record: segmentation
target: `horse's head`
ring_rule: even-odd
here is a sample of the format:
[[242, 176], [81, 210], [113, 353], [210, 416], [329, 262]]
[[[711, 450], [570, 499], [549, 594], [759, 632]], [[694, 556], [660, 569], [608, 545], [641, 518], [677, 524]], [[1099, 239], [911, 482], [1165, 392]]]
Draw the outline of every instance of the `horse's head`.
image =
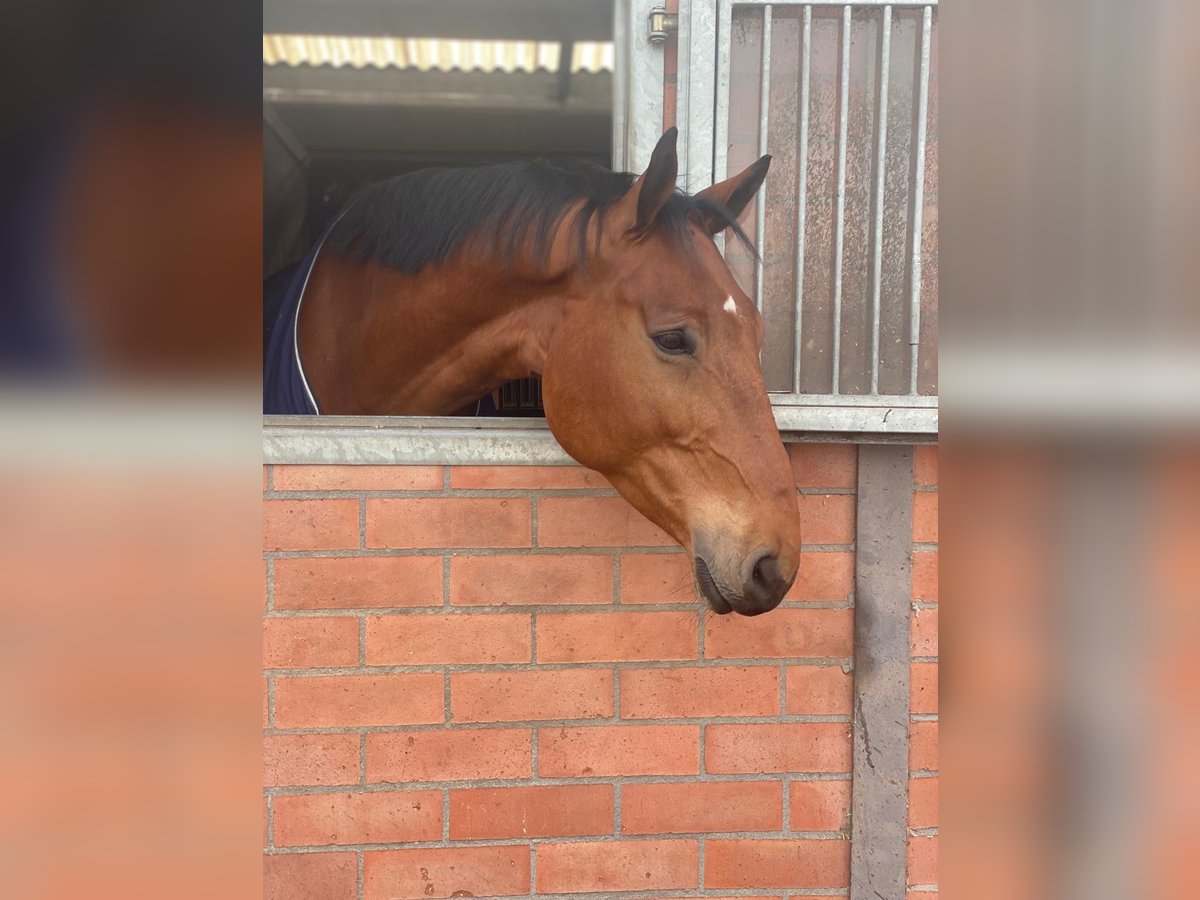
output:
[[770, 161], [766, 156], [739, 175], [689, 198], [676, 193], [675, 129], [660, 139], [647, 170], [598, 222], [595, 241], [564, 318], [546, 350], [542, 389], [549, 426], [565, 449], [580, 462], [603, 473], [626, 499], [679, 542], [692, 557], [697, 586], [714, 611], [755, 615], [776, 607], [796, 576], [800, 554], [800, 522], [793, 475], [771, 411], [759, 360], [764, 325], [753, 303], [737, 285], [712, 238], [734, 222], [761, 185]]

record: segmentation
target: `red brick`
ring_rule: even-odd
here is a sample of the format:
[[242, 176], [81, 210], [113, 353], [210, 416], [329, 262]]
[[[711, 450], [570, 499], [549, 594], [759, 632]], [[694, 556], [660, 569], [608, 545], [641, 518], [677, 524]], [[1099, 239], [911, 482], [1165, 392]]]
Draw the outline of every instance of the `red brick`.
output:
[[441, 490], [443, 481], [441, 468], [436, 466], [298, 465], [276, 466], [274, 476], [274, 489], [278, 491], [347, 491], [370, 490]]
[[908, 828], [934, 828], [938, 825], [939, 793], [939, 779], [935, 777], [910, 779], [908, 792], [909, 800]]
[[620, 671], [621, 693], [621, 715], [625, 718], [654, 718], [744, 716], [773, 716], [779, 713], [779, 673], [776, 667], [757, 666], [753, 667], [728, 667], [631, 669]]
[[358, 619], [354, 617], [319, 617], [287, 618], [271, 617], [263, 620], [263, 658], [265, 668], [349, 667], [358, 665]]
[[786, 708], [789, 715], [834, 715], [851, 713], [853, 700], [853, 675], [842, 671], [841, 666], [793, 666], [788, 668], [786, 687], [787, 693]]
[[845, 773], [851, 769], [851, 733], [849, 724], [835, 723], [807, 723], [747, 724], [715, 724], [707, 726], [705, 757], [707, 771], [716, 774], [732, 773], [807, 772]]
[[539, 662], [573, 662], [694, 659], [698, 657], [697, 612], [614, 612], [549, 614], [539, 616], [537, 624], [537, 656]]
[[844, 840], [772, 840], [707, 840], [705, 850], [706, 858], [705, 885], [711, 888], [782, 888], [805, 889], [845, 887], [849, 885], [849, 842]]
[[855, 496], [842, 494], [814, 495], [800, 495], [801, 529], [802, 539], [805, 545], [835, 544], [849, 544], [855, 541]]
[[693, 775], [699, 773], [699, 727], [691, 725], [623, 725], [613, 726], [545, 728], [539, 732], [538, 774], [543, 777], [618, 776], [635, 775]]
[[921, 445], [914, 448], [913, 460], [914, 468], [914, 482], [920, 486], [938, 486], [938, 445]]
[[910, 704], [911, 712], [929, 714], [938, 712], [938, 664], [933, 662], [911, 664], [910, 673]]
[[662, 546], [672, 545], [674, 541], [664, 532], [646, 519], [625, 500], [619, 497], [546, 497], [539, 501], [538, 541], [540, 546], [548, 547]]
[[442, 791], [425, 791], [313, 794], [293, 796], [275, 796], [274, 801], [274, 830], [276, 846], [284, 847], [441, 840], [442, 831]]
[[938, 557], [937, 551], [918, 551], [913, 553], [912, 570], [912, 600], [917, 601], [939, 602]]
[[406, 674], [282, 677], [276, 678], [276, 726], [282, 728], [415, 724], [444, 721], [444, 684], [442, 675], [435, 673]]
[[911, 613], [910, 621], [911, 643], [911, 654], [915, 657], [936, 657], [938, 653], [938, 609], [914, 609]]
[[504, 555], [500, 556], [454, 556], [451, 560], [450, 588], [451, 604], [464, 606], [509, 605], [608, 604], [612, 602], [613, 562], [608, 555], [578, 555], [556, 556]]
[[794, 601], [846, 601], [854, 590], [854, 553], [846, 551], [828, 552], [802, 552], [797, 577], [784, 599]]
[[359, 547], [359, 505], [357, 499], [333, 500], [267, 500], [262, 503], [264, 550], [316, 550], [353, 549]]
[[782, 786], [778, 781], [761, 782], [716, 782], [652, 784], [637, 783], [624, 785], [622, 789], [622, 833], [631, 834], [709, 833], [755, 831], [779, 831], [782, 827]]
[[262, 489], [265, 493], [268, 489], [270, 476], [269, 473], [270, 467], [264, 465], [262, 468]]
[[423, 848], [365, 852], [364, 858], [363, 900], [425, 900], [429, 898], [524, 895], [530, 892], [530, 852], [527, 845], [446, 848]]
[[366, 627], [366, 660], [369, 665], [411, 665], [517, 663], [531, 661], [531, 616], [522, 614], [502, 615], [476, 614], [455, 615], [437, 614], [407, 614], [368, 617]]
[[938, 891], [916, 891], [908, 890], [905, 895], [905, 900], [940, 900]]
[[939, 767], [938, 738], [938, 723], [932, 721], [910, 722], [910, 741], [909, 764], [911, 771], [923, 770], [936, 771]]
[[647, 840], [623, 842], [582, 842], [562, 844], [540, 844], [537, 849], [539, 893], [610, 892], [698, 887], [699, 881], [698, 843], [692, 840]]
[[938, 839], [936, 835], [930, 836], [910, 835], [908, 839], [907, 866], [907, 883], [915, 885], [937, 885], [939, 876], [938, 855]]
[[577, 670], [515, 671], [468, 673], [451, 674], [451, 711], [454, 722], [492, 722], [596, 718], [612, 716], [613, 712], [613, 673], [609, 670]]
[[463, 489], [612, 489], [610, 484], [600, 473], [578, 466], [456, 466], [451, 469], [451, 487]]
[[851, 786], [850, 780], [833, 781], [793, 781], [790, 785], [790, 808], [791, 830], [808, 832], [848, 830], [850, 822]]
[[858, 449], [856, 445], [846, 444], [803, 443], [789, 445], [789, 453], [797, 487], [809, 488], [854, 488], [857, 484], [857, 469]]
[[368, 734], [366, 746], [366, 773], [368, 782], [424, 782], [530, 778], [532, 770], [532, 753], [531, 732], [527, 729], [489, 729], [462, 730], [422, 730]]
[[853, 611], [849, 609], [788, 609], [775, 609], [768, 615], [748, 618], [734, 615], [707, 617], [705, 637], [705, 657], [710, 659], [733, 658], [849, 658], [853, 651]]
[[470, 840], [612, 834], [614, 818], [614, 794], [612, 785], [588, 784], [582, 785], [460, 789], [452, 789], [450, 795], [450, 839], [455, 840]]
[[440, 606], [442, 602], [442, 562], [439, 556], [405, 557], [292, 558], [275, 560], [275, 594], [274, 605], [276, 609], [324, 609]]
[[265, 856], [263, 866], [264, 900], [357, 900], [357, 854], [353, 852], [323, 853], [270, 854]]
[[620, 587], [620, 596], [622, 604], [695, 604], [699, 602], [693, 588], [693, 572], [691, 560], [683, 553], [655, 553], [651, 554], [626, 554], [621, 556]]
[[913, 494], [913, 540], [917, 542], [925, 542], [936, 543], [938, 539], [938, 494], [934, 492], [918, 492]]
[[359, 782], [359, 737], [355, 734], [280, 734], [263, 736], [264, 785], [268, 787], [282, 786], [335, 785], [353, 784]]
[[411, 499], [373, 499], [367, 501], [366, 523], [367, 545], [371, 547], [414, 548], [531, 547], [531, 502], [526, 499], [415, 498]]

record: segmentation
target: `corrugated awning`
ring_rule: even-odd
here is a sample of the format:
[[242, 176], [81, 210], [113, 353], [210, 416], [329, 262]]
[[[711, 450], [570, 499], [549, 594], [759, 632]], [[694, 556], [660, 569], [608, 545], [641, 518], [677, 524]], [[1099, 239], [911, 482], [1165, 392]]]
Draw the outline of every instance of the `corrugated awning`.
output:
[[[367, 67], [449, 71], [558, 72], [561, 62], [561, 45], [555, 42], [531, 41], [335, 36], [287, 34], [263, 34], [263, 60], [265, 65], [353, 67], [360, 70]], [[573, 45], [569, 71], [594, 73], [613, 70], [614, 50], [612, 42], [578, 42]]]

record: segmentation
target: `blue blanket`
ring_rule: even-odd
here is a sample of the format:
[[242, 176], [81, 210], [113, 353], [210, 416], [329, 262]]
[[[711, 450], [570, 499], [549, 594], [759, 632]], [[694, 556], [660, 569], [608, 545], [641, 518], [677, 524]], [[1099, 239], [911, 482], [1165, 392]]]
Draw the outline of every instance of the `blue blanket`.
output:
[[275, 415], [317, 415], [320, 411], [305, 378], [297, 338], [297, 320], [305, 288], [319, 252], [328, 233], [328, 229], [299, 263], [285, 269], [268, 279], [264, 286], [263, 413]]

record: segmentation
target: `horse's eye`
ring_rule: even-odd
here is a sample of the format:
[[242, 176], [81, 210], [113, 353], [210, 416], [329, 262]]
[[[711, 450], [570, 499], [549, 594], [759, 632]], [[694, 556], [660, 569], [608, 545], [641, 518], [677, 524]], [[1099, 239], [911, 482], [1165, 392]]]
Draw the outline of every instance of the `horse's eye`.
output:
[[692, 348], [687, 336], [682, 330], [673, 330], [659, 333], [653, 336], [653, 340], [659, 349], [668, 354], [677, 355], [691, 354]]

